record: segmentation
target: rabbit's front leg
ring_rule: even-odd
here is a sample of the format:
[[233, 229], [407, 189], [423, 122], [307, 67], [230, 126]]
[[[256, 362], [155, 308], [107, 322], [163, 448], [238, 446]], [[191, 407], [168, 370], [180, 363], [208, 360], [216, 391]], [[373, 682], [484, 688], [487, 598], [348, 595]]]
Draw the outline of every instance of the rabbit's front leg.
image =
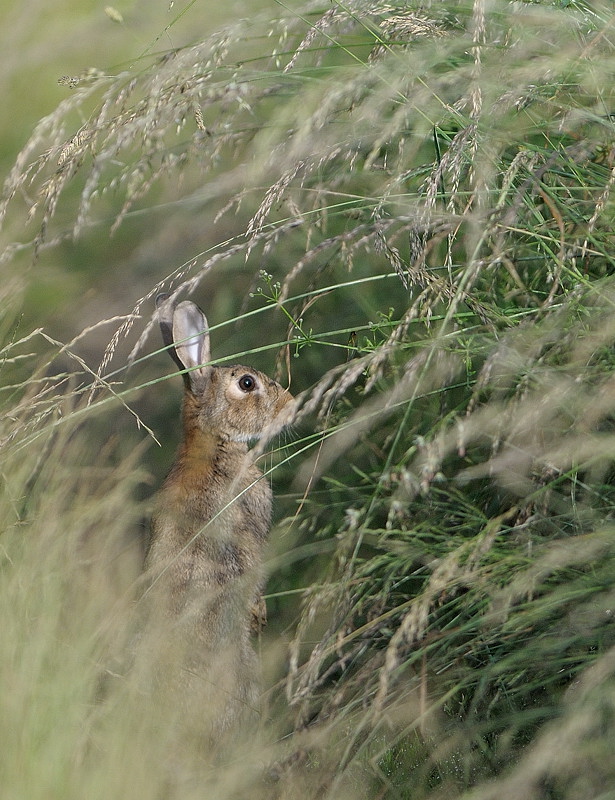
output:
[[251, 613], [251, 634], [259, 634], [267, 622], [267, 613], [266, 602], [261, 592], [255, 598], [250, 609]]

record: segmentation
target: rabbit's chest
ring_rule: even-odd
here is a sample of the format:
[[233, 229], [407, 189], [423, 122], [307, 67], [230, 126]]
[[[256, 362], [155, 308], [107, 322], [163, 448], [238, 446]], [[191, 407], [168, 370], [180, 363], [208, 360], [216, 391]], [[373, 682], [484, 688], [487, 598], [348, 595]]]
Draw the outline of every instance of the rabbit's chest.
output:
[[248, 473], [243, 480], [232, 482], [230, 486], [227, 476], [210, 475], [205, 481], [196, 483], [185, 507], [194, 517], [194, 522], [230, 532], [233, 530], [253, 527], [260, 528], [262, 524], [269, 524], [271, 514], [272, 496], [270, 486], [257, 469]]
[[270, 486], [256, 465], [249, 465], [239, 477], [238, 470], [225, 470], [223, 464], [209, 464], [206, 468], [201, 462], [199, 470], [195, 461], [190, 461], [170, 474], [159, 496], [153, 521], [150, 564], [165, 562], [174, 564], [173, 570], [179, 574], [195, 576], [203, 571], [206, 582], [223, 582], [225, 576], [241, 574], [259, 562], [270, 525], [272, 498]]
[[182, 597], [187, 593], [209, 587], [223, 586], [235, 579], [252, 572], [261, 560], [264, 540], [259, 524], [245, 525], [242, 517], [231, 514], [229, 509], [213, 515], [209, 513], [195, 514], [194, 507], [189, 511], [169, 519], [164, 512], [155, 516], [152, 528], [152, 542], [146, 565], [155, 573], [160, 572], [171, 586], [173, 594]]

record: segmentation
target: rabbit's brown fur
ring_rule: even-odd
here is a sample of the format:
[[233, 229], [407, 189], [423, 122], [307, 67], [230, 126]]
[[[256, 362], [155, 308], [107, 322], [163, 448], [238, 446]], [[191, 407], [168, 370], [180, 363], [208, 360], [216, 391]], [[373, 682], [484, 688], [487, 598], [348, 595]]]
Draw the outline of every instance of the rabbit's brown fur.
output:
[[260, 604], [262, 555], [270, 524], [272, 498], [269, 484], [251, 458], [247, 442], [260, 436], [275, 419], [280, 430], [284, 415], [289, 416], [291, 395], [272, 379], [248, 366], [207, 367], [210, 357], [207, 321], [196, 305], [185, 301], [176, 306], [165, 298], [159, 306], [161, 329], [170, 353], [184, 372], [183, 440], [173, 466], [156, 499], [145, 566], [150, 582], [149, 594], [168, 671], [174, 699], [216, 734], [235, 726], [246, 710], [254, 709], [258, 693], [258, 667], [250, 638], [252, 618]]

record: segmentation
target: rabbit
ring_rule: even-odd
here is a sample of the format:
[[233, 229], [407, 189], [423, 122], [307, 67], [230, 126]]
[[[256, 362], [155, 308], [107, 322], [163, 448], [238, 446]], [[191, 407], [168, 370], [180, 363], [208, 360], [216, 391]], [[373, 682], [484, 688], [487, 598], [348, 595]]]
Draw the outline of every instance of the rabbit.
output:
[[193, 717], [193, 728], [204, 727], [216, 739], [235, 727], [255, 709], [259, 693], [258, 662], [250, 639], [255, 620], [262, 616], [262, 560], [271, 520], [272, 493], [269, 484], [249, 453], [248, 442], [274, 430], [281, 430], [290, 420], [293, 396], [275, 381], [249, 366], [210, 366], [210, 343], [207, 319], [198, 306], [188, 300], [176, 304], [165, 294], [156, 299], [163, 340], [184, 379], [183, 418], [183, 439], [173, 465], [156, 498], [145, 562], [148, 598], [153, 606], [160, 660], [169, 662], [158, 671], [181, 717]]

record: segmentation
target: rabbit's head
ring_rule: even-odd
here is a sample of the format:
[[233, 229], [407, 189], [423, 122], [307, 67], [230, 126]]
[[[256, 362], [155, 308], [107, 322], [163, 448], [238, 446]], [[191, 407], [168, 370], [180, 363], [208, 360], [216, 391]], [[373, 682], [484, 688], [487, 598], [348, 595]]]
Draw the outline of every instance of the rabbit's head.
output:
[[185, 413], [198, 428], [227, 440], [245, 442], [257, 438], [276, 421], [275, 428], [282, 429], [290, 410], [291, 394], [276, 382], [261, 372], [250, 367], [238, 365], [220, 367], [210, 365], [211, 355], [208, 323], [202, 311], [192, 302], [184, 301], [176, 305], [164, 294], [157, 298], [160, 325], [164, 342], [169, 348], [170, 355], [182, 371], [185, 387]]

